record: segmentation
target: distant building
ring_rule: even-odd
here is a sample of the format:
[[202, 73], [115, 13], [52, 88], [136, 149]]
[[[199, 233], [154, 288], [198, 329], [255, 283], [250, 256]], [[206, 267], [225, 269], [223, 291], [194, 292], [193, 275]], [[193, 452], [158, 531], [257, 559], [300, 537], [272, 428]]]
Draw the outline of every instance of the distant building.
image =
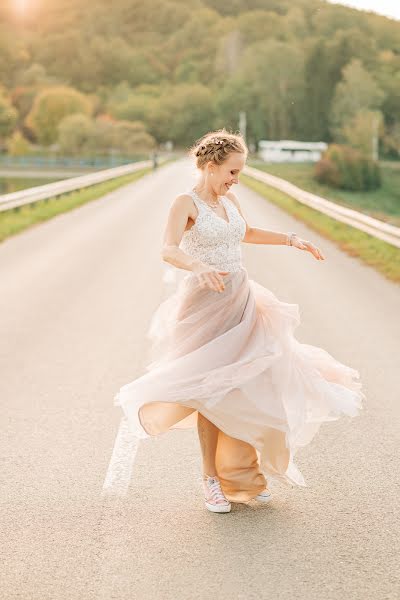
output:
[[258, 155], [267, 162], [307, 162], [305, 161], [316, 162], [321, 158], [321, 154], [326, 150], [327, 146], [326, 142], [306, 142], [286, 140], [273, 141], [261, 140], [258, 144]]

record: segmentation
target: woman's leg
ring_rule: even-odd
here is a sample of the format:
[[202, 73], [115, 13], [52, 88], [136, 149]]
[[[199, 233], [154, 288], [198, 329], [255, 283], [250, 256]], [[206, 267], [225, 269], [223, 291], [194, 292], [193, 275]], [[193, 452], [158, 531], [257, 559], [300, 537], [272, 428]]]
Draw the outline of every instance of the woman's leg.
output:
[[218, 439], [219, 428], [210, 421], [199, 412], [198, 413], [198, 420], [197, 422], [199, 439], [200, 443], [203, 461], [203, 476], [208, 475], [215, 476], [216, 474], [215, 458]]

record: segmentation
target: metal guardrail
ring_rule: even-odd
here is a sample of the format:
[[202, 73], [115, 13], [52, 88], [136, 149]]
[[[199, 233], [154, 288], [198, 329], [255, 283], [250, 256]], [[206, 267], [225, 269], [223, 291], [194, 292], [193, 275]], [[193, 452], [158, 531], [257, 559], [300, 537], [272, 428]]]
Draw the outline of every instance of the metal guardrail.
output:
[[0, 212], [13, 209], [39, 201], [57, 197], [63, 194], [81, 189], [119, 177], [154, 165], [151, 160], [147, 160], [100, 171], [67, 179], [6, 194], [0, 197]]
[[96, 156], [84, 157], [80, 158], [76, 157], [56, 156], [40, 156], [32, 155], [18, 156], [0, 155], [0, 166], [4, 167], [19, 168], [33, 167], [36, 168], [79, 168], [90, 169], [111, 168], [128, 164], [142, 160], [149, 159], [148, 153], [143, 155], [131, 156]]
[[271, 175], [253, 167], [245, 166], [243, 170], [244, 174], [273, 187], [287, 194], [302, 203], [337, 220], [367, 233], [388, 243], [400, 249], [400, 228], [389, 224], [349, 208], [342, 206], [306, 191], [285, 180], [275, 176]]

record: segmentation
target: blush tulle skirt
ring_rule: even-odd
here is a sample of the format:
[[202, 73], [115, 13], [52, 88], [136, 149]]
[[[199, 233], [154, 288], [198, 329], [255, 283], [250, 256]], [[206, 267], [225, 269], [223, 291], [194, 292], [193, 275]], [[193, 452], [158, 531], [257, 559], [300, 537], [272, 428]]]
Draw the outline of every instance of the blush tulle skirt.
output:
[[200, 286], [197, 276], [191, 272], [180, 281], [174, 292], [161, 303], [153, 314], [147, 334], [149, 362], [144, 375], [122, 386], [114, 398], [114, 404], [121, 407], [126, 417], [129, 430], [139, 438], [159, 435], [171, 429], [183, 429], [197, 426], [198, 411], [219, 428], [216, 455], [216, 468], [225, 496], [232, 501], [243, 502], [250, 500], [268, 485], [268, 478], [289, 485], [307, 485], [293, 459], [298, 448], [309, 444], [324, 421], [336, 420], [343, 415], [357, 416], [365, 400], [358, 371], [339, 362], [324, 349], [299, 342], [294, 336], [294, 330], [300, 324], [299, 305], [280, 301], [272, 292], [248, 277], [246, 267], [224, 276], [225, 288], [222, 293]]

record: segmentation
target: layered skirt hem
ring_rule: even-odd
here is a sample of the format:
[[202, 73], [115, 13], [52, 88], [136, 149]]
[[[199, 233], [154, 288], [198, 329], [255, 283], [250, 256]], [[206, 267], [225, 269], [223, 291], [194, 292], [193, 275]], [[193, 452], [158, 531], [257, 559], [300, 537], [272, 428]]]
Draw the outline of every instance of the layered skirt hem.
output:
[[365, 398], [358, 371], [340, 362], [322, 348], [299, 342], [293, 334], [300, 323], [299, 305], [280, 301], [270, 290], [248, 278], [247, 269], [243, 268], [224, 277], [225, 290], [221, 293], [200, 286], [196, 274], [186, 275], [175, 292], [159, 305], [153, 316], [147, 333], [149, 362], [144, 375], [123, 386], [114, 397], [114, 404], [122, 408], [132, 434], [142, 439], [165, 433], [170, 430], [196, 427], [199, 412], [219, 428], [215, 467], [227, 499], [245, 503], [268, 486], [269, 479], [291, 486], [308, 486], [293, 459], [298, 449], [310, 443], [323, 422], [335, 420], [345, 415], [353, 417], [359, 414]]

